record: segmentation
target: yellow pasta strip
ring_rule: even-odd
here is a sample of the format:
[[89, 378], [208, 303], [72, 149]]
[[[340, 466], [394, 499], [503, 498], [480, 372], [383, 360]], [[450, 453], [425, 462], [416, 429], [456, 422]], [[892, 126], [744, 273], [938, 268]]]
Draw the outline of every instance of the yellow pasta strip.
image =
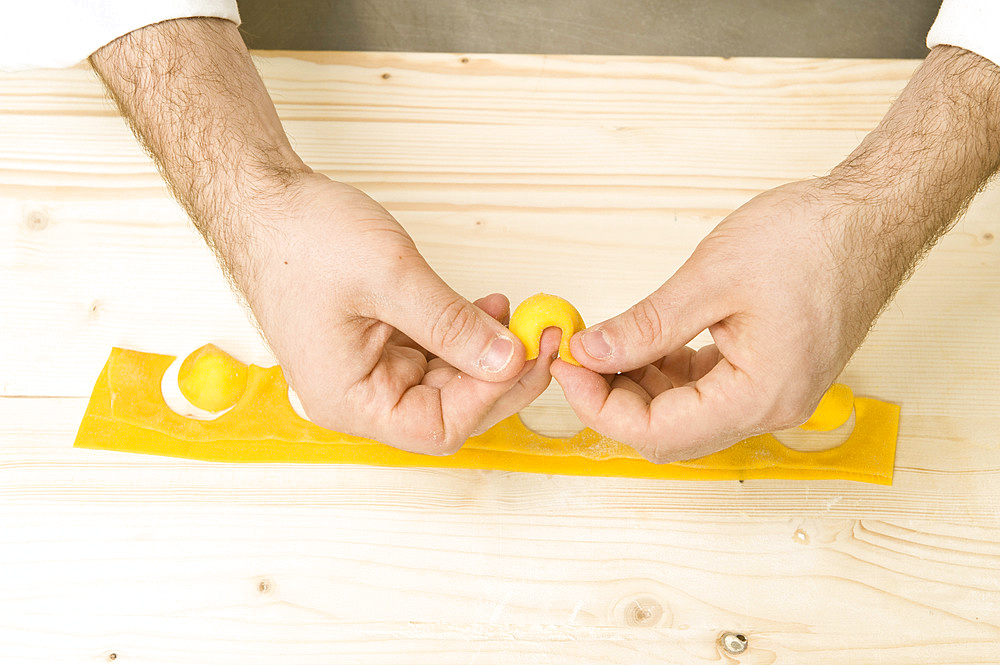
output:
[[349, 463], [374, 465], [488, 469], [573, 475], [700, 480], [738, 480], [760, 478], [814, 479], [844, 479], [891, 485], [899, 407], [865, 397], [855, 399], [855, 429], [845, 443], [829, 450], [807, 453], [786, 448], [773, 435], [754, 436], [722, 451], [694, 460], [664, 465], [649, 463], [629, 447], [587, 429], [566, 440], [540, 436], [525, 427], [515, 414], [481, 435], [470, 439], [457, 454], [445, 457], [427, 456], [401, 451], [377, 442], [320, 428], [297, 416], [288, 401], [287, 386], [279, 367], [248, 366], [246, 390], [232, 409], [214, 420], [195, 420], [178, 415], [165, 404], [160, 389], [163, 374], [175, 358], [115, 348], [99, 376], [75, 441], [76, 447], [178, 457], [219, 462]]

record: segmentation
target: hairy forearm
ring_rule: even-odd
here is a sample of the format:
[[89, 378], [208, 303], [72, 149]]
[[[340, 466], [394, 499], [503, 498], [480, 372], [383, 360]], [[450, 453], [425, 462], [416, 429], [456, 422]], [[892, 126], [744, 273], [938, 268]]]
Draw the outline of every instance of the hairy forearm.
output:
[[850, 270], [865, 262], [890, 292], [903, 282], [919, 259], [964, 210], [967, 204], [1000, 166], [1000, 68], [977, 55], [955, 47], [940, 46], [933, 49], [878, 126], [844, 162], [837, 166], [826, 180], [831, 189], [870, 210], [871, 214], [852, 217], [840, 240], [849, 257], [857, 258]]
[[175, 195], [231, 273], [240, 270], [241, 245], [254, 232], [251, 206], [282, 188], [295, 174], [309, 170], [292, 150], [271, 101], [235, 25], [223, 19], [187, 18], [151, 25], [119, 38], [91, 55], [91, 61], [135, 133], [154, 160]]

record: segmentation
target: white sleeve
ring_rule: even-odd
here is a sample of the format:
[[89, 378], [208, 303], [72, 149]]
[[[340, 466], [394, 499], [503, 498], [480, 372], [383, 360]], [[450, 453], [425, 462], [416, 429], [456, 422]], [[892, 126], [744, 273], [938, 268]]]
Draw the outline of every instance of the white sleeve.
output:
[[117, 38], [139, 28], [170, 19], [193, 17], [215, 17], [240, 22], [236, 0], [16, 0], [5, 7], [0, 25], [0, 70], [13, 70], [43, 67], [68, 67], [86, 58], [95, 51]]
[[1000, 65], [1000, 0], [943, 0], [938, 15], [927, 36], [928, 49], [941, 44], [960, 47], [973, 52]]

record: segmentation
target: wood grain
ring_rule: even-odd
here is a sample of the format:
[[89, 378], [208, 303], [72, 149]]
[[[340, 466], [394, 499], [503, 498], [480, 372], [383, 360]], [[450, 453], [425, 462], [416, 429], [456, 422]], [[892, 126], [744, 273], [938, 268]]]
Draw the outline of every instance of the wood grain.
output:
[[[858, 392], [902, 404], [895, 486], [780, 481], [688, 483], [471, 471], [277, 465], [222, 465], [71, 449], [86, 397], [112, 345], [183, 355], [210, 340], [250, 362], [271, 360], [212, 259], [86, 68], [0, 75], [0, 418], [0, 662], [21, 663], [156, 663], [996, 663], [1000, 636], [1000, 303], [1000, 189], [986, 190], [901, 292], [841, 378]], [[564, 295], [593, 323], [620, 311], [661, 283], [724, 215], [767, 187], [826, 171], [874, 125], [917, 64], [910, 61], [586, 57], [339, 53], [259, 53], [257, 61], [297, 149], [312, 166], [369, 191], [403, 222], [436, 270], [468, 297], [501, 290], [515, 302], [540, 290]], [[553, 432], [578, 426], [554, 390], [529, 413], [533, 425]], [[751, 648], [739, 657], [722, 653], [716, 640], [727, 629], [747, 634]]]

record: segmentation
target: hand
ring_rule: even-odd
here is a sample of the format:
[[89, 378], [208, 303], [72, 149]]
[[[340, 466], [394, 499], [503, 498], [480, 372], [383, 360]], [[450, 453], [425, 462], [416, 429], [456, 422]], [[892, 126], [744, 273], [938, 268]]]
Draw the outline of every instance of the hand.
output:
[[525, 407], [548, 386], [550, 361], [558, 343], [558, 335], [548, 335], [541, 358], [525, 363], [523, 346], [503, 325], [510, 313], [507, 298], [496, 293], [471, 304], [448, 287], [427, 264], [401, 226], [382, 207], [359, 190], [313, 173], [296, 178], [279, 201], [253, 208], [253, 233], [241, 242], [226, 241], [225, 246], [241, 248], [238, 255], [226, 259], [243, 264], [232, 270], [281, 366], [311, 420], [323, 427], [371, 438], [417, 453], [446, 454], [456, 451], [467, 438]]
[[[429, 268], [395, 220], [362, 193], [312, 174], [292, 148], [235, 25], [224, 20], [193, 18], [158, 23], [129, 33], [95, 52], [90, 60], [183, 206], [220, 257], [233, 282], [241, 288], [310, 415], [321, 424], [423, 452], [451, 452], [474, 431], [529, 402], [547, 383], [548, 346], [539, 362], [523, 367], [523, 349], [496, 320], [508, 306], [501, 295], [480, 303], [493, 317], [455, 295]], [[957, 47], [936, 45], [877, 128], [826, 178], [790, 185], [756, 198], [720, 225], [668, 283], [633, 309], [600, 327], [573, 341], [573, 353], [589, 370], [556, 362], [551, 368], [583, 422], [640, 448], [651, 460], [664, 461], [711, 452], [749, 434], [802, 422], [862, 339], [871, 322], [917, 262], [1000, 165], [1000, 71], [993, 63]], [[718, 344], [696, 352], [680, 347], [707, 327]], [[608, 382], [595, 373], [631, 372]]]
[[[654, 463], [688, 459], [720, 450], [750, 435], [786, 428], [804, 423], [865, 336], [873, 320], [899, 284], [895, 272], [880, 270], [886, 262], [878, 255], [893, 248], [861, 244], [852, 235], [867, 224], [872, 210], [821, 179], [786, 185], [760, 195], [727, 217], [701, 242], [687, 262], [656, 292], [615, 318], [575, 335], [571, 350], [584, 369], [557, 360], [551, 370], [583, 424], [631, 445]], [[697, 350], [683, 346], [707, 328], [715, 343]]]
[[[924, 255], [1000, 165], [1000, 70], [993, 63], [960, 48], [936, 45], [879, 124], [829, 176], [784, 186], [760, 195], [729, 216], [698, 247], [688, 261], [661, 288], [627, 312], [573, 337], [572, 353], [588, 370], [557, 361], [551, 369], [582, 421], [589, 426], [632, 445], [652, 461], [665, 462], [711, 453], [750, 435], [802, 424], [865, 336], [875, 318]], [[707, 328], [716, 343], [697, 351], [682, 346]]]
[[541, 359], [525, 365], [523, 345], [501, 325], [509, 307], [505, 296], [492, 295], [472, 305], [449, 288], [427, 265], [406, 233], [384, 209], [361, 192], [313, 173], [293, 150], [236, 26], [225, 20], [192, 18], [161, 22], [135, 31], [98, 50], [90, 60], [161, 170], [177, 198], [218, 255], [233, 284], [242, 292], [308, 415], [321, 426], [376, 439], [411, 451], [441, 454], [455, 451], [469, 436], [525, 406], [548, 386], [552, 336]]

